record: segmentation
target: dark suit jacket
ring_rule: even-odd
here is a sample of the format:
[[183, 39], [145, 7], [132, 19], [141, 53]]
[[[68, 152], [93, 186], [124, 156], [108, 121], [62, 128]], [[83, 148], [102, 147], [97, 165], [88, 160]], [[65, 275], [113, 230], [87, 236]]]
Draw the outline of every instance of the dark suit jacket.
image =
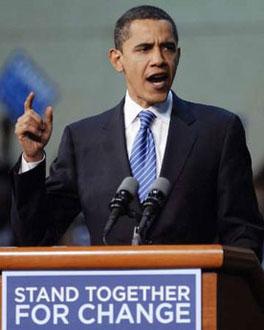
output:
[[[225, 244], [248, 247], [253, 249], [260, 257], [263, 238], [263, 220], [259, 214], [252, 182], [251, 161], [246, 145], [244, 131], [239, 118], [235, 115], [222, 109], [184, 101], [174, 95], [174, 99], [167, 144], [160, 176], [166, 177], [173, 185], [166, 204], [148, 232], [147, 239], [148, 244], [198, 244], [219, 242]], [[102, 244], [102, 232], [109, 215], [108, 205], [121, 181], [131, 173], [126, 149], [122, 101], [118, 106], [99, 115], [79, 121], [66, 127], [60, 145], [57, 158], [52, 164], [49, 177], [45, 183], [45, 163], [22, 175], [14, 174], [13, 224], [19, 242], [23, 245], [54, 244], [75, 216], [82, 210], [91, 235], [91, 243], [95, 245]], [[135, 220], [124, 216], [117, 222], [109, 236], [109, 244], [130, 244]], [[141, 213], [139, 201], [135, 200], [130, 207]]]

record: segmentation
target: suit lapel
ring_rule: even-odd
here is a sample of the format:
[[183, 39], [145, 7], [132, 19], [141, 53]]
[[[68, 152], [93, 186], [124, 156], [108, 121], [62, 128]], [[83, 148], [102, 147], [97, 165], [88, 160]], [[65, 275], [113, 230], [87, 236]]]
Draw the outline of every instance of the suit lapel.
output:
[[187, 159], [197, 138], [197, 132], [194, 123], [196, 120], [189, 108], [187, 103], [181, 100], [174, 94], [173, 97], [173, 106], [170, 123], [166, 148], [162, 165], [160, 176], [166, 177], [172, 184], [176, 182], [180, 175], [184, 167], [185, 163]]
[[[181, 172], [197, 138], [197, 131], [194, 124], [196, 120], [189, 108], [188, 104], [173, 94], [173, 107], [171, 117], [167, 143], [161, 170], [160, 176], [166, 177], [172, 184], [176, 182]], [[102, 127], [102, 143], [105, 166], [107, 166], [112, 174], [113, 185], [117, 188], [125, 177], [133, 175], [131, 173], [127, 152], [125, 136], [124, 117], [123, 112], [124, 99], [113, 110], [108, 119]], [[140, 208], [139, 202], [136, 198], [133, 203], [138, 212]]]
[[131, 175], [129, 164], [125, 139], [125, 131], [124, 124], [123, 107], [124, 101], [122, 100], [119, 105], [114, 108], [111, 115], [107, 121], [103, 126], [102, 144], [106, 157], [105, 162], [109, 169], [114, 169], [119, 180], [121, 180], [128, 176], [132, 176]]
[[[126, 144], [125, 130], [123, 109], [124, 103], [124, 98], [113, 110], [112, 114], [108, 121], [103, 126], [102, 144], [103, 148], [103, 154], [106, 155], [105, 162], [105, 166], [108, 167], [111, 174], [111, 181], [114, 187], [118, 188], [124, 178], [132, 175], [129, 162]], [[140, 203], [138, 197], [135, 197], [131, 204], [131, 209], [135, 210], [137, 214], [141, 213], [141, 208]]]

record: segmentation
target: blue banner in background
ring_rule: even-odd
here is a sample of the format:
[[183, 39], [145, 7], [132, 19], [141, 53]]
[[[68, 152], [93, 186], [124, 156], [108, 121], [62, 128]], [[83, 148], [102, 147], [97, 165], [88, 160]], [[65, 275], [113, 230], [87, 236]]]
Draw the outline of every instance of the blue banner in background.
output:
[[201, 330], [201, 270], [152, 270], [118, 271], [65, 271], [3, 272], [2, 277], [3, 281], [2, 302], [2, 330], [34, 330], [38, 329], [47, 330], [77, 329], [110, 330], [138, 329], [151, 330]]
[[3, 67], [0, 74], [0, 101], [5, 105], [9, 118], [14, 122], [24, 111], [24, 102], [28, 94], [32, 91], [35, 93], [35, 98], [33, 102], [33, 109], [41, 115], [47, 106], [52, 105], [58, 101], [58, 90], [54, 82], [51, 81], [44, 72], [32, 59], [29, 55], [22, 51], [16, 51], [10, 55]]

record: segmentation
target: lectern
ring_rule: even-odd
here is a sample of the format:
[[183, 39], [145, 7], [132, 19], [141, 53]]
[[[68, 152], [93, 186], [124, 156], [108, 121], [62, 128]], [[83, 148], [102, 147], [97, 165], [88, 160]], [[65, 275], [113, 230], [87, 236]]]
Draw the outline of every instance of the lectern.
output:
[[13, 270], [58, 270], [127, 269], [187, 269], [200, 268], [202, 272], [202, 330], [264, 330], [264, 273], [253, 252], [249, 250], [218, 245], [165, 245], [157, 246], [148, 246], [73, 247], [0, 248], [0, 266], [2, 271]]

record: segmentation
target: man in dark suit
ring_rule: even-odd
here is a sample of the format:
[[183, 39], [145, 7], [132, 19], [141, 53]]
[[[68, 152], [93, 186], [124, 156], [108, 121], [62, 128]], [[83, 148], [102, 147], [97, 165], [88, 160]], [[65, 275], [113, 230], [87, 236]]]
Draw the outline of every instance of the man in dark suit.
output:
[[[51, 167], [49, 179], [45, 180], [45, 163], [44, 148], [48, 141], [52, 130], [52, 107], [47, 108], [43, 119], [36, 114], [32, 108], [33, 92], [29, 95], [25, 103], [25, 113], [17, 122], [16, 133], [23, 150], [22, 157], [15, 169], [14, 182], [13, 225], [19, 242], [24, 245], [54, 244], [76, 215], [82, 210], [91, 236], [91, 244], [102, 244], [102, 232], [109, 215], [108, 204], [123, 178], [132, 175], [130, 159], [140, 122], [138, 115], [143, 110], [154, 113], [155, 118], [151, 124], [149, 133], [154, 139], [156, 151], [156, 176], [166, 177], [172, 185], [166, 204], [151, 226], [146, 237], [146, 244], [194, 244], [219, 243], [250, 248], [261, 258], [261, 249], [263, 238], [263, 220], [259, 214], [252, 182], [251, 160], [246, 145], [244, 131], [239, 118], [230, 112], [214, 107], [183, 101], [170, 90], [180, 57], [177, 29], [171, 17], [161, 9], [149, 6], [141, 6], [129, 10], [117, 21], [115, 29], [115, 48], [109, 50], [109, 59], [116, 70], [123, 73], [126, 81], [127, 91], [125, 98], [116, 107], [96, 116], [71, 124], [65, 128], [57, 158]], [[114, 226], [108, 238], [109, 244], [130, 244], [134, 228], [137, 224], [135, 219], [123, 215]], [[142, 211], [140, 201], [136, 197], [131, 206], [139, 215]]]

